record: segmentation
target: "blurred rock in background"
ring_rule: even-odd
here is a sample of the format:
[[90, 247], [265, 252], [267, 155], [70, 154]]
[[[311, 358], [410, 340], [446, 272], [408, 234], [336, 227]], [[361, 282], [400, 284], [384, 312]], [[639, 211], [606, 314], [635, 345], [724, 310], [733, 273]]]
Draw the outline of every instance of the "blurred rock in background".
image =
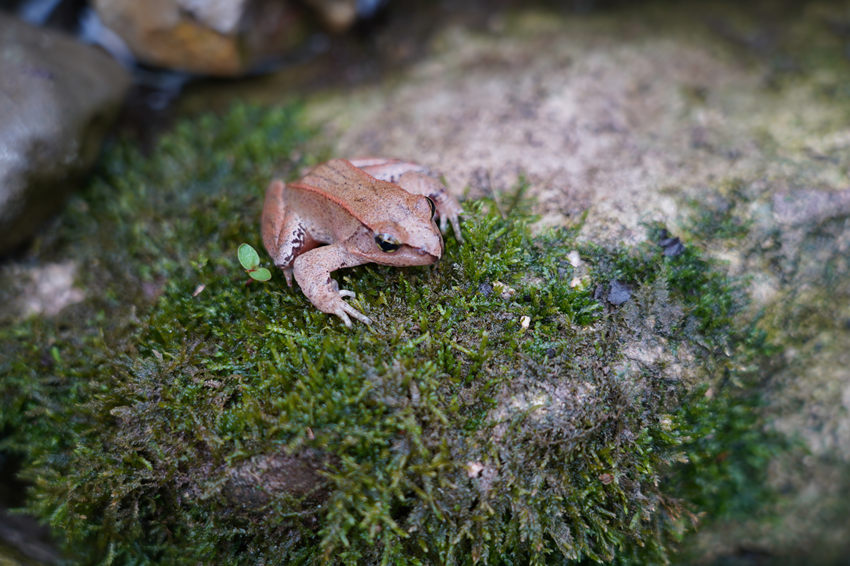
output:
[[8, 253], [26, 241], [43, 222], [58, 210], [77, 178], [91, 166], [97, 156], [103, 136], [114, 118], [130, 84], [130, 76], [123, 67], [99, 49], [85, 45], [61, 33], [33, 27], [16, 19], [0, 15], [0, 74], [3, 78], [0, 105], [0, 240], [0, 254]]
[[[302, 45], [309, 36], [324, 29], [340, 33], [350, 28], [358, 18], [370, 17], [383, 3], [379, 0], [362, 1], [350, 0], [306, 0], [302, 2], [288, 2], [277, 0], [154, 0], [142, 3], [131, 0], [92, 0], [96, 15], [106, 28], [120, 37], [137, 60], [147, 64], [204, 75], [223, 76], [240, 76], [268, 67]], [[322, 23], [321, 29], [313, 24], [316, 18]]]
[[148, 64], [202, 74], [225, 76], [243, 75], [253, 69], [262, 61], [290, 50], [303, 40], [308, 30], [301, 9], [291, 3], [272, 0], [220, 0], [208, 2], [196, 0], [154, 0], [142, 3], [131, 0], [94, 0], [93, 5], [103, 24], [123, 39], [134, 56], [140, 61]]

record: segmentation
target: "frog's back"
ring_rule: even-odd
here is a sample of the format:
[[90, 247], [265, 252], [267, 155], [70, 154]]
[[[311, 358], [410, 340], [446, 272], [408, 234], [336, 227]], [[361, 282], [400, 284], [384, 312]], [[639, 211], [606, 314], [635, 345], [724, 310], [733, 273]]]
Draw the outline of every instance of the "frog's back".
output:
[[299, 181], [288, 184], [291, 188], [313, 192], [336, 203], [365, 225], [371, 226], [398, 215], [403, 218], [407, 214], [417, 198], [395, 184], [379, 180], [359, 169], [344, 159], [335, 159], [318, 165]]

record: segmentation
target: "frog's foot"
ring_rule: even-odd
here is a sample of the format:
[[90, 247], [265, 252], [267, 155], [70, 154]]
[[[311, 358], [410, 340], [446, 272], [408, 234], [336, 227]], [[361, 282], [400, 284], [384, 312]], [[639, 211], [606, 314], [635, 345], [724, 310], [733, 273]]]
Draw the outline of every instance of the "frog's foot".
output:
[[346, 297], [355, 297], [355, 293], [349, 290], [341, 289], [338, 292], [339, 296], [338, 300], [334, 302], [332, 314], [334, 314], [341, 318], [344, 323], [347, 327], [351, 327], [351, 322], [348, 315], [368, 325], [371, 325], [371, 319], [367, 317], [348, 303], [342, 299]]
[[339, 289], [337, 281], [330, 277], [330, 273], [342, 267], [352, 267], [366, 261], [350, 254], [341, 246], [332, 244], [314, 249], [298, 256], [293, 263], [293, 274], [299, 286], [304, 294], [316, 308], [323, 312], [336, 315], [344, 322], [347, 327], [351, 327], [350, 316], [366, 324], [371, 324], [371, 320], [343, 299], [356, 296], [352, 291]]
[[461, 233], [459, 221], [459, 216], [464, 213], [458, 201], [453, 198], [446, 198], [441, 202], [435, 202], [435, 206], [440, 222], [440, 231], [446, 233], [448, 223], [451, 223], [453, 231], [458, 242], [464, 242]]

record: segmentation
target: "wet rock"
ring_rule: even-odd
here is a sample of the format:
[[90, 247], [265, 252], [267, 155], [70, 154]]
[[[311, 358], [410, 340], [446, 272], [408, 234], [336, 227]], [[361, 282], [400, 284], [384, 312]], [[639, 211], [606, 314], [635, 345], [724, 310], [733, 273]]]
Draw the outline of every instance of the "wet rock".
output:
[[133, 0], [95, 0], [93, 4], [103, 23], [122, 38], [135, 56], [145, 63], [202, 74], [229, 76], [244, 74], [265, 61], [278, 56], [293, 48], [305, 37], [306, 29], [302, 15], [292, 3], [275, 0], [219, 0], [208, 2], [197, 0], [156, 0], [148, 2], [137, 2]]
[[129, 76], [120, 65], [100, 51], [52, 31], [38, 29], [0, 14], [0, 72], [3, 98], [0, 102], [0, 243], [0, 254], [7, 253], [30, 238], [41, 223], [59, 208], [73, 185], [73, 180], [90, 166], [98, 153], [103, 135], [111, 122], [129, 86]]

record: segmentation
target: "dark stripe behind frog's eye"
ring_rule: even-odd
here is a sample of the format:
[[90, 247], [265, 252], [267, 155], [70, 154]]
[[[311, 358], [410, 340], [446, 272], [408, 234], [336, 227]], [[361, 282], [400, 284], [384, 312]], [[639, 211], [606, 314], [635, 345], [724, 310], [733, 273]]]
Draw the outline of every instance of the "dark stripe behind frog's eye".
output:
[[397, 251], [401, 247], [401, 243], [393, 236], [388, 234], [383, 233], [381, 234], [375, 234], [374, 238], [376, 243], [383, 252], [390, 253]]
[[436, 213], [436, 209], [434, 201], [429, 197], [426, 197], [427, 200], [431, 210], [431, 218], [433, 219]]

